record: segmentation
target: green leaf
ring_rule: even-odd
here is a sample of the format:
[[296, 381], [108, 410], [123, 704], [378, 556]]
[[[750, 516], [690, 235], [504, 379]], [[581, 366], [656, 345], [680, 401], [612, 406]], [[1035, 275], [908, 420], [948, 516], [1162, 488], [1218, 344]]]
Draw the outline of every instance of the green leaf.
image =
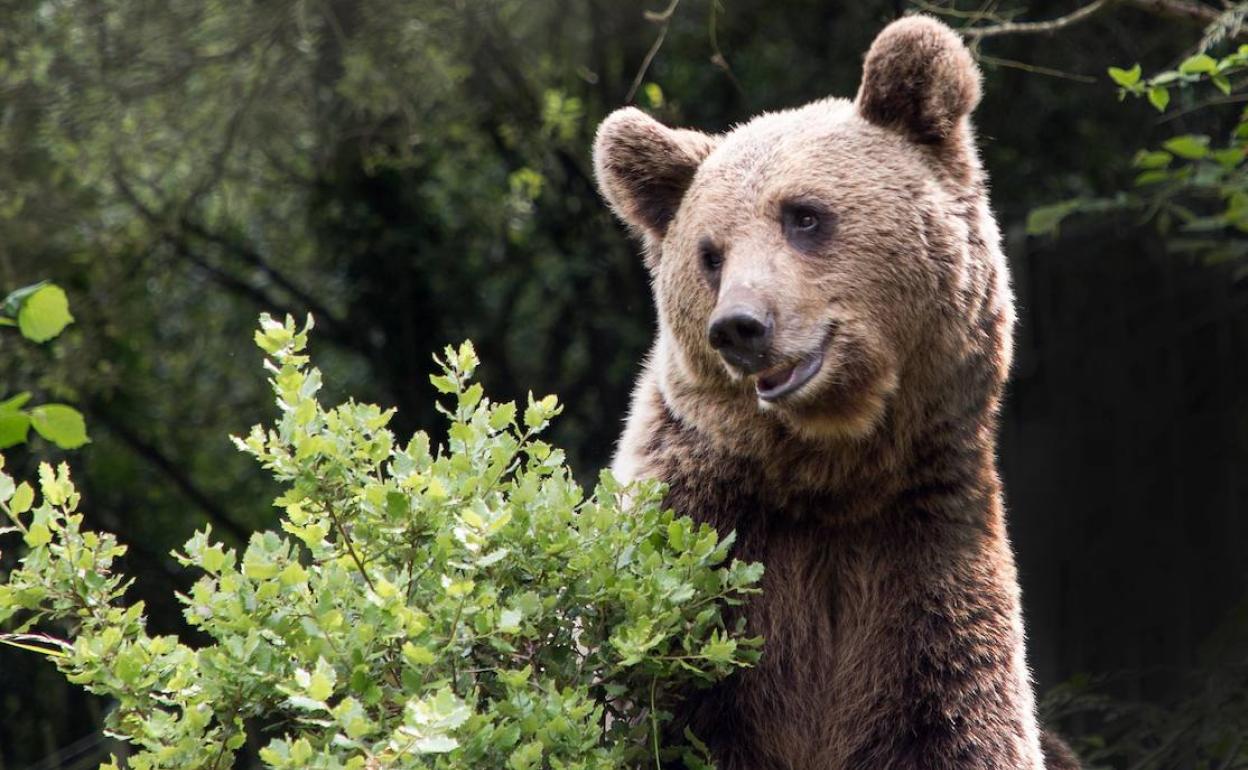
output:
[[1145, 186], [1162, 182], [1169, 180], [1172, 175], [1170, 172], [1160, 169], [1154, 169], [1143, 172], [1135, 177], [1134, 182], [1135, 186]]
[[83, 417], [78, 410], [63, 404], [44, 404], [30, 409], [30, 421], [35, 430], [44, 438], [62, 449], [74, 449], [80, 447], [89, 441]]
[[1193, 160], [1201, 159], [1209, 155], [1208, 145], [1210, 140], [1208, 136], [1189, 134], [1174, 137], [1164, 142], [1163, 146], [1173, 154], [1184, 159]]
[[1166, 168], [1173, 161], [1173, 157], [1169, 152], [1161, 151], [1152, 151], [1140, 150], [1133, 159], [1133, 167], [1144, 169], [1155, 169]]
[[23, 482], [17, 486], [9, 503], [11, 513], [15, 515], [25, 513], [30, 509], [34, 499], [34, 490], [28, 482]]
[[1130, 89], [1138, 83], [1142, 72], [1141, 67], [1138, 63], [1128, 70], [1115, 67], [1109, 67], [1108, 73], [1115, 83], [1121, 87]]
[[523, 419], [526, 427], [530, 430], [539, 430], [553, 417], [561, 411], [557, 399], [554, 395], [548, 395], [539, 400], [535, 400], [530, 392], [529, 397], [529, 404], [525, 411]]
[[9, 411], [15, 411], [21, 409], [30, 399], [32, 395], [28, 392], [22, 392], [4, 401], [0, 402], [0, 412]]
[[11, 411], [0, 411], [0, 450], [25, 443], [27, 441], [30, 425], [30, 418], [26, 413]]
[[508, 633], [514, 633], [519, 630], [522, 617], [522, 613], [514, 609], [505, 609], [500, 613], [498, 624], [498, 628], [501, 632]]
[[642, 92], [650, 109], [661, 109], [664, 104], [664, 95], [661, 87], [657, 83], [649, 82], [643, 86]]
[[1148, 100], [1158, 111], [1164, 112], [1170, 101], [1170, 95], [1167, 89], [1162, 87], [1152, 87], [1148, 93]]
[[224, 551], [219, 545], [213, 547], [204, 549], [201, 555], [200, 562], [200, 566], [206, 571], [214, 574], [219, 572], [225, 565], [227, 561]]
[[489, 419], [489, 424], [490, 428], [497, 431], [502, 429], [510, 425], [514, 422], [517, 408], [515, 402], [509, 402], [496, 406], [492, 410]]
[[473, 409], [480, 401], [484, 393], [483, 386], [479, 383], [475, 383], [459, 394], [458, 400], [460, 408], [465, 409]]
[[312, 674], [307, 692], [312, 699], [319, 701], [325, 701], [332, 695], [334, 687], [334, 681], [323, 671], [318, 670]]
[[455, 365], [456, 370], [470, 377], [480, 363], [471, 341], [466, 340], [462, 343], [457, 351]]
[[1212, 152], [1212, 156], [1215, 161], [1226, 168], [1233, 168], [1243, 161], [1245, 156], [1245, 150], [1241, 147], [1234, 147], [1217, 150]]
[[543, 744], [539, 741], [532, 741], [521, 746], [511, 753], [507, 765], [508, 770], [532, 770], [541, 766], [543, 751]]
[[681, 521], [675, 519], [668, 524], [668, 540], [672, 548], [678, 552], [683, 552], [687, 545], [685, 537], [686, 530]]
[[453, 380], [449, 376], [435, 375], [430, 375], [430, 383], [440, 392], [446, 394], [455, 393], [457, 388]]
[[23, 336], [36, 343], [42, 343], [59, 335], [66, 326], [74, 320], [69, 311], [67, 297], [62, 289], [52, 283], [41, 287], [23, 301], [17, 315], [19, 329]]
[[1217, 61], [1206, 54], [1201, 53], [1190, 57], [1180, 64], [1178, 68], [1179, 72], [1185, 74], [1195, 74], [1212, 73], [1217, 70]]
[[46, 506], [36, 511], [34, 519], [28, 528], [24, 538], [26, 545], [32, 548], [37, 548], [46, 545], [51, 542], [52, 536], [48, 521], [49, 517]]
[[279, 566], [269, 561], [265, 561], [250, 550], [245, 554], [242, 573], [247, 577], [256, 581], [266, 581], [279, 574]]
[[402, 648], [402, 652], [406, 660], [417, 666], [425, 666], [433, 664], [436, 659], [435, 654], [427, 648], [415, 645], [410, 642], [405, 642]]
[[1078, 209], [1080, 202], [1075, 199], [1033, 209], [1029, 212], [1026, 223], [1026, 232], [1030, 235], [1040, 235], [1056, 233], [1061, 222], [1068, 216]]

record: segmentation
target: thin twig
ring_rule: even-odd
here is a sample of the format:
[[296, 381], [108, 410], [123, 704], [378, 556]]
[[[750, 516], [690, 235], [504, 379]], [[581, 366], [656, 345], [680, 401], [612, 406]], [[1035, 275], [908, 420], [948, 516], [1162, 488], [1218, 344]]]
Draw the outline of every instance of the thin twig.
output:
[[625, 103], [631, 103], [656, 55], [662, 46], [670, 28], [672, 18], [681, 0], [672, 0], [669, 5], [662, 13], [647, 13], [647, 20], [658, 22], [662, 24], [659, 34], [644, 58], [640, 67], [625, 97]]
[[649, 715], [651, 723], [651, 731], [656, 770], [661, 770], [662, 766], [659, 743], [659, 727], [656, 710], [655, 699], [655, 694], [657, 682], [657, 675], [652, 678], [650, 689]]
[[335, 512], [332, 503], [326, 500], [325, 509], [338, 531], [349, 554], [355, 563], [362, 577], [371, 590], [376, 591], [376, 588], [368, 574], [363, 563], [360, 559], [353, 546], [352, 542], [341, 521]]
[[1172, 112], [1169, 112], [1157, 121], [1158, 124], [1165, 123], [1211, 106], [1236, 103], [1248, 101], [1248, 94], [1233, 94], [1205, 100], [1186, 108]]
[[744, 94], [744, 88], [736, 77], [719, 44], [717, 34], [717, 14], [720, 7], [720, 0], [711, 0], [708, 24], [708, 34], [713, 53], [710, 61], [717, 67], [723, 71], [739, 94]]
[[[1027, 22], [1016, 22], [1010, 21], [981, 27], [969, 26], [958, 30], [963, 36], [975, 41], [988, 37], [1015, 34], [1049, 34], [1087, 20], [1114, 4], [1125, 5], [1155, 16], [1207, 26], [1216, 22], [1222, 17], [1222, 13], [1211, 7], [1189, 0], [1095, 0], [1090, 3], [1064, 16], [1045, 21]], [[922, 0], [912, 0], [916, 5], [927, 6]], [[1236, 38], [1243, 37], [1242, 31]]]
[[1099, 81], [1095, 78], [1090, 76], [1075, 74], [1015, 60], [1000, 58], [980, 53], [978, 58], [985, 63], [1022, 70], [1036, 74], [1065, 79], [1083, 83], [1093, 84]]
[[1221, 16], [1220, 12], [1205, 5], [1187, 0], [1127, 0], [1129, 4], [1143, 11], [1156, 15], [1203, 25], [1208, 25], [1214, 22]]
[[1045, 21], [1025, 22], [1015, 22], [1011, 21], [982, 27], [967, 27], [959, 30], [962, 35], [973, 40], [977, 40], [987, 37], [1014, 34], [1049, 34], [1086, 20], [1119, 0], [1094, 0], [1094, 1], [1064, 16]]
[[967, 19], [971, 24], [986, 20], [1003, 23], [1009, 21], [1011, 17], [1020, 14], [1023, 9], [1013, 9], [1004, 13], [998, 13], [992, 9], [996, 2], [985, 3], [979, 10], [971, 11], [960, 10], [956, 8], [936, 5], [925, 0], [910, 0], [911, 5], [929, 13], [952, 18]]

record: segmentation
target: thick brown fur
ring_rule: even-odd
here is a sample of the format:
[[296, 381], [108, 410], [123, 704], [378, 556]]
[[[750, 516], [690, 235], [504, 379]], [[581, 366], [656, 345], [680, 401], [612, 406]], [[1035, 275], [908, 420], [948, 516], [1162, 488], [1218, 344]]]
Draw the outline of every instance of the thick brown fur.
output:
[[[635, 109], [620, 110], [604, 122], [595, 145], [595, 166], [602, 191], [617, 213], [643, 237], [660, 320], [658, 337], [641, 376], [613, 469], [622, 479], [657, 478], [669, 484], [668, 502], [677, 512], [737, 533], [736, 557], [764, 562], [763, 594], [743, 608], [750, 630], [767, 638], [761, 662], [711, 690], [691, 695], [680, 717], [711, 747], [721, 770], [1040, 770], [1044, 762], [1025, 657], [1019, 595], [994, 458], [997, 409], [1011, 359], [1012, 297], [968, 117], [979, 97], [979, 71], [955, 34], [933, 19], [915, 16], [889, 25], [872, 46], [856, 101], [830, 99], [758, 118], [719, 138], [665, 127]], [[764, 308], [775, 326], [766, 361], [769, 372], [822, 355], [822, 366], [802, 388], [772, 402], [757, 395], [755, 377], [729, 364], [708, 342], [708, 323], [722, 312], [727, 296]], [[819, 236], [797, 240], [781, 225], [795, 201], [818, 213]], [[1050, 767], [1078, 766], [1055, 758]]]

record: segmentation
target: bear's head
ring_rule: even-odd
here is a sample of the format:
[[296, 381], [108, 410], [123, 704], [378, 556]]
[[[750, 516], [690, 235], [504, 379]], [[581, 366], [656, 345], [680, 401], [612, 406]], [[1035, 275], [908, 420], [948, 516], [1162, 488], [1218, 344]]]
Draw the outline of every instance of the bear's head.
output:
[[720, 136], [669, 128], [631, 107], [614, 112], [599, 128], [594, 151], [595, 170], [603, 194], [616, 213], [643, 239], [660, 319], [660, 333], [652, 361], [665, 397], [680, 412], [683, 404], [712, 404], [785, 424], [810, 439], [870, 434], [901, 389], [933, 387], [936, 380], [957, 377], [960, 360], [974, 354], [990, 358], [1002, 379], [1009, 359], [1009, 296], [995, 226], [989, 214], [968, 117], [979, 98], [979, 70], [955, 32], [931, 18], [915, 16], [892, 23], [878, 36], [866, 57], [861, 87], [855, 100], [825, 99], [800, 108], [761, 116]]

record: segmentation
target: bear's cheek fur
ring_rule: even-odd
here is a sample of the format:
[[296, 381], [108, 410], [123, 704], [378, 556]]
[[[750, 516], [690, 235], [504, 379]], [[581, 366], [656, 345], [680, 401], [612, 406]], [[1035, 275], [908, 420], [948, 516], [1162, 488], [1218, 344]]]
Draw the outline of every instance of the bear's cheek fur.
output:
[[693, 241], [685, 232], [688, 228], [674, 229], [664, 243], [654, 282], [656, 305], [662, 332], [668, 335], [678, 371], [668, 373], [678, 375], [690, 385], [708, 387], [732, 385], [718, 355], [710, 346], [707, 332], [709, 321], [717, 301], [717, 294], [698, 265], [697, 248]]
[[869, 330], [855, 333], [842, 327], [825, 354], [824, 364], [818, 375], [792, 398], [776, 405], [765, 405], [766, 410], [774, 413], [795, 432], [809, 439], [856, 438], [868, 435], [880, 421], [898, 385], [900, 378], [897, 364], [887, 343]]
[[925, 375], [916, 371], [925, 351], [944, 347], [949, 319], [940, 312], [941, 262], [928, 253], [929, 244], [916, 203], [900, 198], [887, 198], [866, 203], [859, 199], [841, 207], [847, 224], [815, 263], [822, 265], [822, 274], [784, 288], [789, 297], [818, 291], [824, 304], [823, 312], [837, 327], [825, 353], [823, 368], [801, 391], [771, 409], [795, 430], [811, 439], [864, 436], [876, 426], [904, 378], [920, 382]]

